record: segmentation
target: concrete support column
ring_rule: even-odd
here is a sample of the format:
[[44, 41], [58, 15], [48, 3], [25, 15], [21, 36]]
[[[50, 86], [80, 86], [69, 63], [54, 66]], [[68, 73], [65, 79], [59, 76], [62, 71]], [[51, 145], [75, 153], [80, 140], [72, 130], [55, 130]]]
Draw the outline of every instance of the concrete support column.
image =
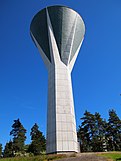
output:
[[62, 64], [55, 67], [54, 65], [51, 66], [48, 72], [48, 114], [47, 119], [48, 117], [47, 124], [47, 153], [51, 153], [56, 152], [56, 153], [67, 152], [78, 152], [77, 139], [76, 127], [75, 118], [74, 107], [73, 98], [71, 81], [71, 77], [69, 69], [63, 64]]

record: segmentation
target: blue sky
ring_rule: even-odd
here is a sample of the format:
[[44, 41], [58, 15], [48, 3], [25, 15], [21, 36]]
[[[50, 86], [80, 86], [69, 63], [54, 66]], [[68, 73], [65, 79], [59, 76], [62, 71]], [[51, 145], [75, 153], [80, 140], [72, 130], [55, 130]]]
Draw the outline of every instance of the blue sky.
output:
[[47, 6], [59, 4], [68, 6], [78, 12], [82, 17], [85, 23], [86, 29], [85, 38], [72, 73], [73, 90], [74, 94], [75, 107], [77, 126], [80, 124], [80, 117], [82, 117], [85, 110], [87, 110], [93, 113], [98, 112], [103, 116], [101, 117], [108, 119], [108, 109], [114, 108], [121, 119], [121, 95], [120, 97], [121, 89], [121, 0], [62, 0], [25, 0], [21, 1], [11, 0], [1, 0], [0, 3], [0, 112], [0, 141], [3, 145], [12, 138], [9, 135], [14, 120], [19, 118], [24, 126], [27, 130], [27, 139], [26, 143], [30, 143], [30, 138], [29, 136], [30, 130], [34, 123], [38, 123], [40, 130], [46, 134], [46, 122], [47, 100], [47, 71], [45, 66], [37, 49], [31, 39], [29, 31], [30, 25], [32, 18], [38, 11]]

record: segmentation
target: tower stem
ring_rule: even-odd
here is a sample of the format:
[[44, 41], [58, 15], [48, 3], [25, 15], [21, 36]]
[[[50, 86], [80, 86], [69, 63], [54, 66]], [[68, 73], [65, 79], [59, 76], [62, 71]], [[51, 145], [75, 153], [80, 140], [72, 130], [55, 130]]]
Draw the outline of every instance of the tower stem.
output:
[[76, 129], [75, 116], [73, 99], [72, 88], [71, 79], [71, 75], [69, 69], [63, 64], [60, 65], [55, 67], [54, 65], [51, 66], [48, 72], [48, 99], [47, 126], [47, 153], [51, 153], [56, 152], [56, 153], [67, 152], [78, 152], [77, 143], [77, 136]]

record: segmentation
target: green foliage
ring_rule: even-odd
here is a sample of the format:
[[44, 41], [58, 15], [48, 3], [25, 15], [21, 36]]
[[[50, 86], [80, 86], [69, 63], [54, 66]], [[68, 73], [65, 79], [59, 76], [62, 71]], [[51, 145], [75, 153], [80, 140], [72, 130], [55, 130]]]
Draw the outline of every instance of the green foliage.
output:
[[105, 157], [109, 159], [112, 159], [114, 161], [120, 161], [121, 159], [121, 153], [119, 152], [110, 152], [112, 153], [107, 153], [99, 154], [99, 156], [101, 156]]
[[82, 123], [80, 127], [79, 125], [78, 136], [79, 140], [80, 138], [81, 146], [81, 151], [85, 152], [87, 151], [91, 151], [90, 147], [92, 146], [90, 146], [91, 142], [91, 138], [93, 134], [94, 120], [94, 114], [93, 116], [90, 112], [86, 111], [85, 111], [84, 115], [85, 116], [80, 119], [84, 121]]
[[[78, 129], [78, 138], [80, 142], [81, 152], [87, 152], [94, 151], [92, 152], [112, 151], [121, 151], [121, 121], [120, 119], [114, 110], [109, 110], [109, 118], [107, 123], [104, 119], [103, 119], [99, 113], [91, 114], [90, 112], [86, 111], [85, 111], [84, 115], [81, 119], [81, 124]], [[30, 145], [25, 145], [24, 143], [26, 139], [26, 130], [21, 123], [19, 119], [16, 120], [14, 120], [14, 124], [12, 125], [12, 129], [10, 133], [10, 134], [13, 138], [11, 139], [13, 140], [6, 143], [3, 153], [3, 157], [15, 157], [15, 161], [17, 159], [16, 156], [21, 157], [21, 161], [26, 161], [26, 157], [25, 159], [24, 156], [29, 157], [29, 160], [32, 161], [31, 156], [36, 161], [42, 160], [44, 156], [45, 159], [53, 159], [58, 157], [56, 155], [48, 156], [43, 155], [44, 154], [45, 154], [46, 141], [44, 136], [40, 130], [39, 131], [39, 126], [35, 123], [31, 130], [30, 136], [32, 141]], [[0, 156], [2, 156], [2, 146], [0, 143]], [[40, 155], [41, 153], [41, 157], [34, 157], [34, 155]]]
[[92, 150], [92, 151], [96, 152], [100, 152], [105, 150], [105, 147], [104, 146], [106, 141], [105, 138], [105, 133], [107, 124], [106, 121], [105, 121], [101, 118], [100, 114], [96, 112], [94, 115], [94, 121], [95, 119], [94, 123], [93, 134], [91, 142]]
[[95, 113], [94, 115], [87, 111], [85, 111], [84, 115], [85, 116], [80, 119], [83, 120], [81, 126], [79, 126], [78, 133], [78, 137], [80, 141], [81, 145], [81, 150], [82, 152], [93, 151], [103, 151], [104, 149], [103, 144], [104, 146], [105, 138], [105, 131], [106, 123], [101, 117], [99, 113]]
[[10, 133], [11, 136], [12, 134], [13, 138], [13, 149], [15, 152], [19, 152], [24, 150], [24, 143], [26, 139], [25, 133], [26, 135], [26, 130], [21, 123], [19, 119], [15, 120], [14, 119], [14, 124], [12, 126], [13, 129], [12, 130]]
[[86, 111], [85, 110], [84, 117], [81, 118], [82, 122], [78, 130], [78, 137], [80, 141], [81, 145], [81, 151], [84, 152], [93, 151], [93, 152], [109, 151], [121, 151], [121, 121], [114, 110], [109, 110], [109, 117], [108, 122], [107, 122], [101, 118], [100, 114], [96, 112], [95, 114], [91, 114], [90, 112]]
[[108, 142], [108, 150], [113, 150], [117, 151], [121, 150], [121, 121], [114, 110], [110, 110], [109, 112], [109, 116], [107, 130], [107, 134], [106, 134]]
[[58, 160], [56, 159], [66, 158], [67, 156], [63, 154], [58, 154], [60, 155], [44, 155], [29, 157], [20, 157], [8, 158], [0, 159], [0, 161], [45, 161], [56, 160], [54, 159]]
[[0, 158], [2, 155], [2, 144], [0, 144]]
[[5, 148], [3, 154], [4, 157], [13, 157], [14, 156], [13, 145], [12, 141], [8, 141], [10, 142], [6, 143]]
[[39, 132], [39, 126], [35, 123], [33, 127], [31, 129], [31, 134], [30, 132], [32, 142], [31, 143], [29, 147], [28, 151], [34, 154], [34, 155], [38, 155], [42, 152], [45, 151], [46, 141], [44, 136], [40, 130]]

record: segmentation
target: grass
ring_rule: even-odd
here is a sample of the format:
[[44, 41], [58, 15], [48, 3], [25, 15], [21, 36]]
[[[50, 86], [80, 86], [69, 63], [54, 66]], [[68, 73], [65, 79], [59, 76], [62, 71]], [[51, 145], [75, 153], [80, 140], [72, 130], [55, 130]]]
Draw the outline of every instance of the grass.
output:
[[111, 161], [121, 161], [121, 152], [105, 152], [107, 153], [103, 153], [99, 154], [99, 156], [103, 156], [106, 157], [109, 161], [113, 160]]
[[63, 154], [57, 154], [59, 155], [54, 154], [56, 155], [44, 155], [29, 157], [18, 157], [8, 158], [4, 158], [0, 159], [0, 161], [51, 161], [57, 159], [66, 158], [67, 156]]
[[[69, 155], [61, 154], [56, 154], [54, 155], [42, 155], [38, 156], [26, 157], [22, 157], [6, 158], [0, 159], [0, 161], [51, 161], [56, 159], [56, 160], [58, 159], [70, 157], [76, 157], [76, 154], [72, 154], [68, 156]], [[107, 158], [107, 161], [121, 161], [121, 152], [106, 152], [102, 153], [97, 153], [98, 156], [102, 156]]]

